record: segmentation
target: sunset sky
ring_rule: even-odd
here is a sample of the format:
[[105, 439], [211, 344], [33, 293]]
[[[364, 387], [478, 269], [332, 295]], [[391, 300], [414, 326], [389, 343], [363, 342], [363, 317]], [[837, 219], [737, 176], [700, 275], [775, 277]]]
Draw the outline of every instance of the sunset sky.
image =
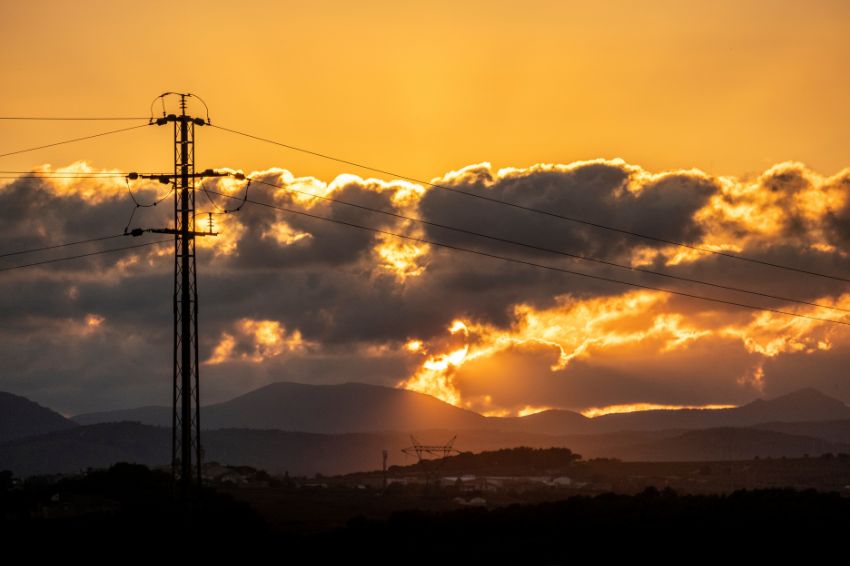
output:
[[[165, 91], [193, 92], [208, 103], [211, 123], [481, 195], [662, 238], [848, 278], [850, 104], [849, 3], [837, 1], [491, 2], [242, 2], [66, 2], [4, 2], [0, 10], [1, 116], [148, 116], [153, 98]], [[497, 261], [248, 205], [240, 213], [216, 219], [222, 236], [198, 244], [203, 403], [221, 401], [276, 380], [321, 384], [356, 381], [412, 388], [487, 415], [516, 415], [554, 406], [597, 413], [649, 406], [731, 406], [810, 386], [850, 403], [850, 329], [842, 325], [723, 305]], [[850, 310], [848, 283], [736, 261], [529, 213], [204, 127], [197, 130], [197, 168], [232, 168], [282, 188], [252, 184], [251, 198], [415, 237], [626, 281], [848, 322], [847, 312], [752, 296], [606, 267], [311, 199], [308, 192], [565, 252]], [[67, 413], [171, 403], [171, 248], [167, 246], [0, 273], [0, 387]], [[0, 172], [0, 254], [122, 232], [133, 208], [124, 179], [68, 180]], [[0, 158], [1, 171], [83, 172], [171, 170], [171, 130], [152, 127]], [[136, 122], [41, 122], [0, 120], [0, 154], [132, 125]], [[122, 239], [34, 255], [1, 257], [0, 268], [139, 242]], [[168, 223], [169, 209], [163, 205], [138, 212], [132, 225], [147, 227]], [[213, 191], [239, 195], [245, 183], [228, 179], [207, 181]], [[148, 201], [167, 188], [136, 180], [133, 191]], [[199, 194], [199, 211], [210, 207]]]

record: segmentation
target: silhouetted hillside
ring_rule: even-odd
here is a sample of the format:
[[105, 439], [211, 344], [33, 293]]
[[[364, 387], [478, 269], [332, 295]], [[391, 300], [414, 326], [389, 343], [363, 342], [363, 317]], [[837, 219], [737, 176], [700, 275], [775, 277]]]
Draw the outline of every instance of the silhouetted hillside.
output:
[[67, 429], [77, 426], [76, 423], [51, 410], [23, 397], [0, 391], [0, 442]]
[[[381, 468], [383, 449], [389, 450], [389, 465], [413, 464], [416, 460], [402, 454], [402, 449], [412, 445], [409, 436], [402, 433], [361, 433], [332, 435], [271, 430], [220, 429], [205, 432], [202, 440], [206, 461], [215, 461], [231, 465], [247, 465], [278, 473], [288, 472], [295, 475], [338, 474]], [[106, 467], [118, 462], [129, 462], [161, 467], [170, 463], [170, 429], [128, 422], [80, 426], [72, 430], [0, 444], [0, 470], [8, 469], [21, 476], [56, 473], [74, 473], [90, 468]], [[465, 436], [461, 446], [462, 450], [476, 452], [521, 446], [547, 447], [564, 445], [565, 440], [547, 436], [493, 431], [479, 431]], [[439, 431], [419, 431], [416, 437], [422, 442], [435, 444], [449, 441], [452, 432]]]
[[634, 560], [636, 552], [659, 554], [679, 561], [695, 554], [722, 561], [732, 556], [763, 560], [800, 555], [819, 562], [830, 547], [837, 551], [850, 524], [850, 501], [836, 493], [799, 492], [788, 489], [739, 491], [726, 495], [679, 495], [673, 491], [650, 488], [636, 495], [603, 494], [593, 497], [579, 496], [560, 501], [526, 505], [444, 511], [414, 510], [397, 513], [384, 520], [362, 519], [350, 521], [346, 527], [307, 538], [300, 547], [318, 561], [375, 553], [377, 548], [391, 556], [403, 556], [413, 547], [418, 562], [538, 564], [569, 564], [579, 561], [598, 561], [600, 557]]
[[[569, 469], [576, 462], [581, 459], [581, 455], [575, 453], [568, 448], [533, 448], [525, 446], [476, 453], [465, 452], [442, 459], [439, 463], [439, 470], [443, 473], [490, 475], [524, 475], [551, 474]], [[409, 467], [410, 470], [420, 470], [431, 466], [431, 462], [417, 463]]]
[[850, 419], [850, 407], [841, 402], [810, 388], [795, 392], [770, 400], [756, 400], [740, 407], [728, 409], [699, 410], [695, 409], [645, 411], [604, 415], [593, 419], [593, 431], [598, 433], [626, 430], [700, 429], [726, 427], [746, 427], [767, 422], [793, 422]]
[[[850, 407], [813, 389], [805, 389], [770, 400], [757, 400], [738, 408], [706, 410], [659, 410], [605, 415], [591, 419], [568, 410], [551, 410], [523, 417], [484, 417], [476, 413], [455, 407], [430, 396], [407, 390], [356, 383], [320, 386], [282, 382], [268, 385], [229, 401], [204, 407], [202, 421], [205, 429], [236, 428], [265, 429], [321, 433], [350, 433], [391, 431], [406, 432], [428, 429], [441, 429], [459, 431], [496, 430], [559, 436], [639, 431], [685, 430], [730, 427], [749, 427], [768, 422], [800, 422], [850, 419]], [[73, 419], [81, 424], [130, 420], [158, 426], [171, 426], [171, 410], [166, 407], [144, 407], [136, 409], [79, 415]]]
[[170, 453], [171, 434], [169, 429], [126, 422], [75, 427], [71, 429], [34, 437], [24, 438], [0, 444], [0, 469], [10, 470], [20, 476], [61, 473], [76, 473], [91, 468], [105, 468], [119, 462], [127, 462], [152, 466], [170, 464]]
[[[203, 421], [208, 425], [203, 440], [206, 460], [303, 475], [344, 473], [379, 468], [382, 450], [389, 450], [391, 465], [414, 462], [402, 461], [401, 450], [412, 443], [407, 432], [413, 432], [422, 443], [442, 444], [458, 433], [457, 449], [472, 452], [527, 446], [534, 448], [563, 447], [590, 458], [609, 457], [635, 461], [701, 461], [747, 459], [757, 457], [790, 457], [850, 451], [850, 420], [818, 422], [850, 411], [845, 405], [813, 390], [805, 390], [768, 401], [757, 401], [736, 409], [705, 411], [649, 411], [589, 419], [569, 411], [548, 411], [521, 418], [488, 418], [447, 404], [432, 397], [405, 390], [359, 384], [321, 386], [277, 382], [227, 402], [203, 408]], [[20, 475], [79, 471], [125, 461], [153, 466], [169, 464], [171, 435], [168, 428], [127, 422], [77, 426], [58, 415], [18, 397], [13, 407], [25, 407], [20, 425], [38, 420], [25, 418], [30, 414], [41, 415], [49, 426], [61, 426], [65, 429], [0, 443], [0, 469], [10, 469]], [[154, 407], [79, 417], [81, 421], [115, 418], [127, 414], [170, 424], [170, 409]], [[333, 433], [302, 432], [297, 429], [329, 431]]]
[[[831, 443], [813, 438], [754, 429], [713, 429], [687, 432], [661, 431], [555, 436], [487, 430], [469, 431], [458, 438], [456, 447], [465, 452], [507, 449], [522, 446], [533, 448], [565, 447], [588, 458], [611, 457], [634, 461], [699, 461], [747, 459], [757, 457], [790, 457], [808, 454], [815, 456], [829, 452], [850, 452], [850, 445]], [[403, 456], [401, 450], [412, 444], [408, 435], [401, 433], [361, 433], [332, 435], [271, 430], [220, 429], [205, 432], [203, 438], [205, 461], [215, 461], [230, 465], [246, 465], [278, 473], [312, 476], [317, 473], [329, 475], [379, 469], [383, 450], [389, 450], [389, 465], [415, 464], [415, 458]], [[170, 429], [126, 422], [81, 426], [65, 431], [0, 444], [0, 470], [8, 469], [21, 476], [56, 473], [74, 473], [90, 468], [106, 467], [118, 462], [130, 462], [153, 466], [167, 466], [170, 462]], [[453, 431], [435, 430], [416, 432], [417, 439], [427, 444], [443, 444], [451, 438]]]
[[[268, 429], [321, 433], [348, 433], [390, 431], [408, 431], [436, 428], [460, 430], [486, 427], [487, 419], [479, 414], [458, 408], [430, 396], [406, 390], [356, 383], [321, 386], [282, 382], [268, 385], [224, 403], [203, 407], [203, 427], [207, 429], [235, 428]], [[163, 407], [149, 407], [139, 409], [80, 415], [73, 419], [81, 424], [134, 420], [147, 424], [166, 426], [171, 425], [171, 410]]]
[[[116, 410], [82, 414], [73, 416], [72, 420], [81, 425], [89, 425], [105, 423], [130, 422], [136, 422], [148, 425], [155, 426], [170, 427], [172, 423], [172, 408], [163, 406], [145, 406], [136, 408], [120, 410]], [[206, 406], [202, 408], [206, 411]]]
[[790, 434], [818, 438], [833, 443], [850, 444], [850, 420], [834, 420], [830, 421], [806, 422], [776, 422], [762, 423], [753, 427], [764, 430], [770, 430]]
[[588, 418], [577, 412], [559, 409], [552, 409], [521, 417], [488, 417], [488, 424], [491, 428], [498, 429], [543, 434], [579, 434], [593, 432], [595, 423], [593, 419]]
[[739, 428], [718, 428], [712, 429], [689, 431], [677, 436], [648, 443], [622, 446], [613, 450], [617, 457], [626, 460], [661, 461], [701, 461], [744, 460], [759, 457], [799, 457], [805, 455], [818, 455], [830, 452], [847, 452], [850, 448], [849, 444], [834, 444], [821, 439], [766, 430]]
[[806, 388], [769, 400], [757, 400], [733, 410], [753, 424], [774, 421], [797, 422], [850, 419], [850, 407], [838, 400], [828, 396], [812, 388]]
[[[174, 496], [170, 471], [156, 471], [136, 464], [120, 463], [108, 469], [92, 471], [84, 475], [62, 478], [57, 481], [25, 481], [20, 487], [10, 489], [0, 485], [0, 506], [3, 510], [2, 524], [7, 548], [26, 548], [61, 552], [64, 558], [75, 550], [84, 548], [87, 556], [119, 557], [131, 549], [135, 556], [144, 550], [146, 540], [156, 540], [159, 544], [147, 546], [159, 548], [177, 543], [178, 537], [191, 533], [197, 537], [211, 537], [206, 540], [231, 540], [248, 547], [253, 540], [268, 535], [268, 530], [262, 519], [244, 503], [234, 501], [232, 497], [207, 489], [196, 492], [197, 504], [204, 511], [194, 515], [191, 523], [186, 520], [185, 507]], [[200, 544], [197, 552], [211, 551], [210, 544]]]

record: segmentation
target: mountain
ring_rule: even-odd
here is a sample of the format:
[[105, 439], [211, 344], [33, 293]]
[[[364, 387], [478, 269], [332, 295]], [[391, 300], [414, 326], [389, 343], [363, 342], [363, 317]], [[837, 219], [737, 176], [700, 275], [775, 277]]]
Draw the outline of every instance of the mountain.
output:
[[[286, 471], [293, 475], [336, 474], [379, 469], [382, 462], [382, 450], [388, 450], [388, 465], [414, 464], [416, 459], [403, 454], [402, 449], [411, 446], [409, 435], [400, 432], [341, 434], [321, 434], [272, 430], [220, 429], [205, 432], [203, 436], [204, 459], [230, 465], [248, 465], [281, 474]], [[138, 463], [153, 467], [169, 465], [171, 436], [170, 429], [130, 422], [78, 426], [72, 429], [0, 444], [0, 470], [8, 469], [19, 476], [61, 473], [76, 473], [91, 468], [103, 468], [118, 462]], [[477, 431], [466, 435], [460, 449], [474, 452], [519, 446], [545, 447], [566, 446], [563, 440], [547, 436], [493, 431]], [[453, 431], [432, 430], [414, 432], [421, 442], [429, 444], [443, 444], [453, 437]]]
[[169, 429], [147, 426], [134, 423], [123, 422], [85, 426], [80, 426], [35, 437], [21, 438], [0, 444], [0, 470], [9, 470], [19, 476], [42, 474], [55, 474], [78, 473], [89, 468], [104, 468], [118, 462], [128, 462], [154, 466], [163, 465], [170, 462], [171, 433]]
[[[203, 407], [203, 429], [237, 428], [270, 429], [319, 433], [347, 433], [436, 429], [463, 431], [484, 429], [560, 436], [640, 431], [686, 430], [731, 427], [748, 427], [767, 422], [811, 422], [827, 420], [850, 420], [850, 407], [813, 389], [805, 389], [770, 400], [757, 400], [743, 406], [731, 409], [699, 410], [695, 409], [646, 411], [605, 415], [590, 419], [578, 413], [565, 410], [550, 410], [522, 417], [487, 417], [450, 405], [430, 396], [407, 390], [355, 383], [336, 385], [313, 385], [282, 382], [271, 384], [226, 402]], [[89, 424], [127, 420], [160, 426], [171, 426], [171, 409], [166, 407], [145, 407], [136, 409], [79, 415], [73, 419], [80, 424]]]
[[[823, 453], [850, 452], [850, 445], [834, 443], [814, 438], [765, 430], [724, 428], [682, 432], [667, 431], [612, 433], [596, 435], [550, 436], [530, 433], [478, 430], [465, 432], [458, 436], [455, 447], [468, 453], [522, 446], [537, 448], [566, 447], [586, 458], [613, 457], [628, 461], [708, 461], [743, 460], [758, 457], [794, 457], [806, 454], [817, 456]], [[321, 434], [272, 430], [221, 429], [204, 432], [203, 439], [205, 461], [233, 465], [248, 465], [274, 473], [312, 476], [317, 473], [328, 475], [380, 469], [383, 450], [388, 450], [388, 465], [415, 464], [416, 458], [403, 455], [401, 450], [411, 444], [408, 434], [398, 432], [342, 434]], [[78, 473], [89, 468], [104, 468], [118, 462], [138, 463], [153, 467], [169, 465], [171, 436], [168, 428], [123, 422], [81, 426], [40, 436], [23, 438], [0, 444], [0, 470], [8, 469], [18, 476], [63, 473]], [[426, 444], [444, 444], [455, 434], [453, 430], [414, 431], [416, 438]]]
[[[131, 422], [136, 422], [153, 426], [170, 427], [172, 423], [172, 408], [161, 406], [145, 406], [136, 408], [120, 410], [115, 410], [82, 414], [74, 416], [71, 419], [76, 423], [80, 425], [88, 425], [104, 423]], [[206, 407], [202, 407], [202, 411], [204, 418], [206, 415]]]
[[77, 426], [74, 422], [53, 411], [25, 398], [10, 393], [0, 392], [0, 442], [31, 436], [43, 434], [54, 431], [65, 430]]
[[807, 388], [770, 400], [756, 400], [740, 407], [727, 409], [704, 409], [658, 410], [604, 415], [593, 419], [593, 430], [598, 433], [631, 430], [701, 429], [729, 427], [747, 427], [767, 422], [799, 422], [850, 419], [850, 408], [840, 401], [825, 395], [814, 389]]
[[559, 409], [547, 410], [522, 417], [488, 417], [488, 428], [542, 434], [576, 434], [589, 433], [594, 430], [594, 420], [576, 412]]
[[[207, 429], [238, 428], [283, 430], [331, 434], [388, 431], [407, 431], [440, 428], [451, 430], [464, 430], [488, 427], [486, 418], [476, 413], [455, 407], [430, 396], [407, 390], [356, 383], [348, 383], [337, 385], [312, 385], [283, 382], [268, 385], [226, 402], [202, 407], [202, 428]], [[157, 426], [171, 426], [171, 410], [163, 407], [147, 407], [138, 409], [79, 415], [73, 419], [80, 424], [89, 424], [129, 420]]]
[[850, 420], [833, 420], [831, 421], [803, 422], [776, 422], [762, 423], [754, 426], [753, 428], [822, 439], [829, 442], [837, 443], [850, 444]]
[[838, 400], [828, 396], [812, 388], [805, 388], [768, 401], [756, 400], [748, 404], [733, 410], [740, 414], [742, 418], [753, 424], [773, 421], [790, 422], [797, 422], [850, 419], [850, 407]]
[[709, 461], [744, 460], [760, 458], [801, 457], [805, 455], [818, 456], [825, 453], [850, 452], [850, 444], [835, 444], [821, 439], [766, 430], [739, 428], [717, 428], [711, 429], [689, 431], [673, 437], [645, 443], [637, 443], [612, 449], [612, 453], [625, 460], [656, 461]]
[[[550, 410], [524, 417], [488, 418], [412, 391], [354, 383], [320, 386], [277, 382], [227, 402], [203, 407], [205, 460], [301, 475], [336, 474], [380, 468], [382, 450], [389, 450], [391, 465], [414, 462], [400, 451], [411, 444], [410, 431], [424, 444], [443, 444], [457, 434], [456, 449], [475, 452], [525, 446], [538, 448], [565, 447], [588, 458], [605, 457], [646, 461], [710, 461], [850, 452], [850, 407], [810, 388], [769, 400], [759, 400], [735, 409], [709, 410], [650, 411], [589, 418], [567, 410]], [[168, 465], [170, 458], [170, 408], [151, 407], [78, 416], [79, 423], [98, 423], [80, 426], [47, 409], [15, 395], [0, 394], [0, 432], [0, 469], [9, 469], [19, 475], [78, 472], [91, 467], [105, 467], [122, 460], [151, 466]], [[99, 422], [129, 419], [141, 422]]]

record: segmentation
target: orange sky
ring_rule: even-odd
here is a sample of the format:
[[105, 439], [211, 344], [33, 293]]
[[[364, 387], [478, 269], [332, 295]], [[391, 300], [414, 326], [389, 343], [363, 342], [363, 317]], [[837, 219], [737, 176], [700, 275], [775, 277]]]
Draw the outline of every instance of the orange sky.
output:
[[[166, 90], [194, 91], [210, 103], [214, 122], [425, 178], [486, 159], [497, 167], [618, 157], [652, 170], [697, 167], [714, 174], [757, 174], [778, 161], [798, 160], [827, 175], [844, 167], [850, 109], [843, 97], [850, 86], [850, 37], [846, 33], [850, 4], [838, 1], [643, 1], [571, 2], [567, 1], [363, 2], [241, 2], [237, 11], [231, 2], [38, 1], [4, 2], [0, 8], [0, 65], [4, 76], [0, 99], [3, 114], [146, 115], [151, 98]], [[63, 165], [84, 156], [102, 168], [159, 169], [168, 165], [167, 135], [153, 128], [147, 132], [3, 159], [3, 169], [24, 168], [44, 161]], [[327, 180], [351, 168], [207, 130], [198, 141], [199, 164], [257, 169], [278, 166]], [[111, 124], [0, 124], [0, 153], [108, 128]]]
[[[668, 1], [264, 2], [148, 2], [110, 1], [52, 2], [34, 0], [0, 5], [1, 116], [147, 116], [152, 99], [164, 91], [191, 91], [208, 102], [213, 123], [419, 178], [474, 186], [478, 175], [490, 177], [489, 191], [512, 190], [528, 178], [526, 197], [555, 200], [618, 225], [657, 221], [643, 232], [682, 228], [672, 238], [839, 273], [846, 258], [840, 211], [850, 213], [846, 148], [850, 145], [850, 38], [846, 32], [850, 3], [835, 1]], [[612, 291], [535, 279], [515, 293], [507, 276], [491, 299], [506, 312], [496, 313], [458, 285], [454, 310], [429, 319], [428, 308], [401, 315], [411, 327], [391, 334], [393, 320], [373, 319], [380, 332], [340, 337], [346, 313], [371, 332], [356, 307], [366, 294], [379, 311], [387, 294], [399, 299], [397, 310], [464, 277], [468, 264], [494, 282], [506, 271], [446, 257], [441, 250], [381, 238], [364, 243], [282, 218], [244, 217], [222, 219], [223, 237], [205, 245], [204, 279], [227, 289], [227, 274], [246, 256], [248, 269], [289, 269], [306, 282], [299, 292], [316, 300], [313, 311], [280, 299], [277, 312], [222, 307], [203, 347], [212, 399], [221, 400], [281, 375], [319, 382], [379, 378], [384, 385], [403, 385], [488, 414], [522, 414], [556, 405], [604, 412], [646, 404], [665, 406], [742, 403], [761, 393], [788, 392], [812, 371], [804, 358], [828, 359], [833, 369], [820, 385], [849, 400], [842, 374], [850, 337], [829, 325], [696, 305], [657, 293]], [[384, 199], [400, 213], [475, 221], [461, 203], [443, 202], [419, 185], [373, 183], [358, 169], [202, 127], [197, 134], [197, 167], [234, 167], [318, 194]], [[0, 171], [88, 161], [94, 169], [158, 171], [171, 169], [171, 128], [152, 128], [0, 159]], [[850, 308], [845, 290], [772, 273], [736, 271], [701, 255], [631, 243], [619, 260], [709, 277]], [[92, 218], [123, 219], [127, 186], [119, 182], [57, 182], [44, 187], [46, 206], [70, 206], [76, 197], [91, 207]], [[0, 122], [0, 153], [125, 126], [114, 122]], [[111, 313], [94, 301], [69, 326], [98, 353], [97, 338], [123, 330], [116, 324], [124, 304], [116, 299]], [[530, 239], [544, 226], [517, 213], [500, 223], [496, 213], [483, 221]], [[74, 239], [79, 229], [59, 213], [39, 219], [41, 236]], [[311, 277], [337, 279], [339, 302], [330, 306], [312, 295]], [[290, 197], [284, 189], [266, 198], [327, 212], [326, 203]], [[337, 265], [320, 247], [328, 242], [355, 250]], [[145, 257], [115, 268], [115, 278], [132, 277]], [[147, 264], [158, 266], [167, 285], [170, 266], [152, 253]], [[112, 409], [123, 390], [90, 402]], [[427, 229], [401, 223], [393, 228], [420, 237]], [[382, 358], [395, 359], [392, 371], [367, 365]], [[322, 267], [297, 265], [299, 250]], [[122, 357], [102, 375], [124, 372]], [[617, 174], [628, 180], [628, 191], [618, 191]], [[356, 287], [363, 272], [374, 289]], [[4, 195], [14, 201], [23, 180]], [[144, 399], [153, 403], [161, 392], [150, 389]], [[87, 368], [92, 355], [80, 355], [80, 368]], [[350, 376], [354, 362], [363, 363], [361, 374]], [[234, 367], [248, 376], [235, 384]], [[680, 378], [698, 367], [701, 377]]]

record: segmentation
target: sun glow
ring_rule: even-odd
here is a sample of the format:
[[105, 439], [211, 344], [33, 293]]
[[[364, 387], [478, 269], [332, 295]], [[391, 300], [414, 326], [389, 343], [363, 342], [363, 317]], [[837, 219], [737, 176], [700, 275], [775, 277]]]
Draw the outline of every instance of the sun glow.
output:
[[408, 241], [403, 241], [397, 238], [382, 235], [379, 239], [380, 243], [376, 246], [375, 251], [380, 263], [381, 268], [393, 275], [399, 283], [404, 283], [407, 279], [420, 276], [426, 271], [426, 266], [423, 262], [427, 255], [431, 246]]
[[[126, 197], [127, 188], [120, 172], [116, 170], [96, 169], [85, 161], [77, 161], [67, 166], [54, 169], [48, 164], [35, 169], [33, 173], [36, 177], [40, 173], [47, 175], [56, 175], [60, 178], [43, 177], [43, 181], [49, 188], [54, 195], [65, 198], [77, 197], [92, 205], [100, 204], [106, 201]], [[95, 175], [101, 173], [115, 173], [116, 177], [90, 178], [73, 178], [80, 175]]]
[[527, 405], [516, 412], [516, 416], [523, 417], [532, 415], [554, 409], [551, 407], [543, 407], [531, 406]]
[[581, 414], [588, 418], [592, 418], [610, 414], [629, 413], [643, 411], [666, 410], [706, 410], [729, 409], [736, 408], [738, 405], [720, 404], [694, 405], [674, 405], [647, 403], [628, 404], [614, 405], [602, 407], [593, 407], [581, 411]]
[[[578, 301], [567, 296], [559, 297], [552, 308], [536, 309], [527, 304], [514, 307], [514, 322], [506, 328], [457, 319], [448, 328], [448, 336], [425, 343], [417, 339], [415, 348], [406, 348], [411, 353], [430, 353], [410, 377], [400, 382], [397, 386], [426, 393], [458, 406], [478, 411], [486, 415], [503, 416], [531, 412], [535, 407], [515, 411], [515, 401], [503, 397], [487, 400], [479, 394], [464, 394], [466, 380], [477, 379], [477, 390], [486, 389], [487, 370], [469, 362], [495, 356], [518, 348], [541, 347], [555, 353], [556, 360], [549, 369], [553, 376], [568, 376], [568, 369], [574, 361], [604, 357], [608, 361], [646, 359], [685, 351], [704, 339], [738, 342], [753, 357], [751, 370], [738, 383], [760, 389], [764, 378], [764, 370], [759, 368], [760, 360], [784, 353], [812, 353], [832, 349], [838, 327], [814, 320], [789, 317], [769, 312], [702, 317], [684, 312], [671, 312], [668, 295], [651, 291], [636, 291], [622, 295]], [[725, 408], [720, 405], [697, 406], [639, 403], [586, 409], [586, 415], [594, 415], [650, 409]], [[837, 299], [834, 304], [850, 307], [850, 294]], [[813, 309], [799, 309], [801, 313], [818, 311]]]
[[[469, 344], [464, 344], [445, 353], [432, 355], [427, 358], [413, 375], [396, 386], [430, 395], [456, 406], [460, 406], [461, 400], [460, 392], [453, 382], [452, 373], [464, 363], [469, 352]], [[467, 324], [460, 320], [455, 320], [448, 329], [450, 335], [462, 334], [465, 340], [468, 336]], [[424, 347], [422, 340], [409, 340], [406, 346], [406, 350], [412, 353], [422, 352]]]
[[276, 222], [271, 225], [269, 229], [262, 232], [261, 235], [262, 238], [270, 238], [277, 242], [279, 246], [290, 246], [304, 239], [312, 238], [312, 234], [295, 230], [290, 225], [285, 222]]
[[212, 365], [236, 361], [259, 363], [287, 352], [303, 351], [309, 345], [302, 337], [301, 333], [297, 330], [287, 333], [280, 322], [272, 320], [257, 320], [245, 318], [234, 323], [232, 332], [223, 332], [209, 359], [204, 363]]

